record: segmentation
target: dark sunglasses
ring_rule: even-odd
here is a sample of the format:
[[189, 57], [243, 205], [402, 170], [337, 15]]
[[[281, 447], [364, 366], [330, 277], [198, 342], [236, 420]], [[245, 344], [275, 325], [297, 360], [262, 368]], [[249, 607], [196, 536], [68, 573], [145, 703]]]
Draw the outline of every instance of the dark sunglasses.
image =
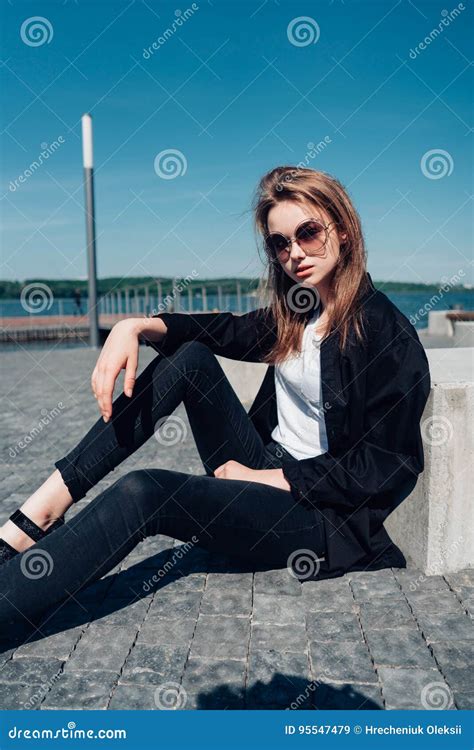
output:
[[286, 262], [290, 256], [292, 242], [296, 241], [302, 250], [308, 255], [316, 255], [324, 252], [325, 246], [328, 240], [329, 232], [329, 226], [335, 222], [325, 225], [319, 220], [315, 219], [306, 219], [297, 226], [293, 237], [288, 237], [278, 232], [272, 232], [265, 236], [264, 240], [266, 249], [271, 261], [276, 262]]

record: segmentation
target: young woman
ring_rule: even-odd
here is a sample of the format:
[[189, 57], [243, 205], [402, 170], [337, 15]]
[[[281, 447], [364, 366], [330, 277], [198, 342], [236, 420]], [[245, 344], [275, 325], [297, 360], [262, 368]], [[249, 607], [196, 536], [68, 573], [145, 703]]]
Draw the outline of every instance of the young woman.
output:
[[[420, 422], [431, 386], [427, 358], [413, 326], [382, 292], [376, 291], [366, 270], [366, 256], [360, 219], [344, 187], [328, 173], [280, 166], [262, 177], [256, 195], [255, 218], [268, 266], [269, 305], [240, 316], [229, 313], [164, 313], [144, 319], [129, 319], [115, 324], [102, 350], [91, 378], [101, 417], [73, 450], [55, 463], [56, 471], [1, 528], [0, 620], [23, 614], [29, 619], [109, 571], [146, 536], [162, 534], [243, 559], [258, 567], [289, 567], [303, 579], [335, 577], [347, 571], [405, 565], [405, 559], [383, 528], [384, 519], [413, 489], [424, 464]], [[183, 402], [206, 474], [195, 475], [155, 468], [127, 473], [64, 524], [65, 511], [155, 433], [179, 404]], [[269, 364], [258, 394], [247, 414], [214, 355]], [[158, 355], [135, 380], [140, 340], [157, 349]], [[47, 576], [24, 575], [33, 552], [50, 560]], [[112, 403], [114, 385], [120, 370], [125, 369], [124, 392]]]

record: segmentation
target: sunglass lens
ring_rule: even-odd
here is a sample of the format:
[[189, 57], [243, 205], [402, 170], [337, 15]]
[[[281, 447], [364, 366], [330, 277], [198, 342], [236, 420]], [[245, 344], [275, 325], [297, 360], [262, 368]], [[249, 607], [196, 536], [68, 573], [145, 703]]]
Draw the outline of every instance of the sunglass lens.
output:
[[267, 248], [271, 255], [277, 257], [283, 254], [287, 248], [288, 242], [286, 238], [282, 235], [275, 233], [268, 236], [266, 242]]
[[316, 247], [321, 246], [324, 242], [324, 227], [316, 221], [307, 221], [298, 230], [296, 235], [298, 243], [311, 247]]

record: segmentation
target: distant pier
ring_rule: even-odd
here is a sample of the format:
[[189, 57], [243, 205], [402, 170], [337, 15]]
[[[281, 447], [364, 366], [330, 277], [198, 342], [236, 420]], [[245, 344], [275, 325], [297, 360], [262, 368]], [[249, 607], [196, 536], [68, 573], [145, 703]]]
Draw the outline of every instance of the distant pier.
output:
[[[89, 324], [87, 315], [63, 315], [47, 316], [34, 315], [30, 316], [6, 317], [0, 318], [0, 343], [5, 344], [10, 343], [14, 344], [51, 341], [51, 342], [72, 341], [88, 343], [89, 339]], [[124, 314], [103, 314], [98, 317], [101, 335], [104, 339], [114, 324], [123, 319], [136, 316]]]

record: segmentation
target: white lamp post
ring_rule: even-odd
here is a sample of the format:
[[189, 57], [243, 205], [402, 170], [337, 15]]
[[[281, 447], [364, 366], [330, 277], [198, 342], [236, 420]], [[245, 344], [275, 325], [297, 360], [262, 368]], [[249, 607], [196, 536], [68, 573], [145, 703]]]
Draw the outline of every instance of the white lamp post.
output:
[[92, 348], [100, 348], [97, 297], [96, 262], [96, 246], [93, 167], [93, 146], [92, 123], [91, 115], [85, 113], [82, 117], [82, 136], [86, 219], [87, 252], [88, 272], [89, 327], [90, 337], [89, 343]]

